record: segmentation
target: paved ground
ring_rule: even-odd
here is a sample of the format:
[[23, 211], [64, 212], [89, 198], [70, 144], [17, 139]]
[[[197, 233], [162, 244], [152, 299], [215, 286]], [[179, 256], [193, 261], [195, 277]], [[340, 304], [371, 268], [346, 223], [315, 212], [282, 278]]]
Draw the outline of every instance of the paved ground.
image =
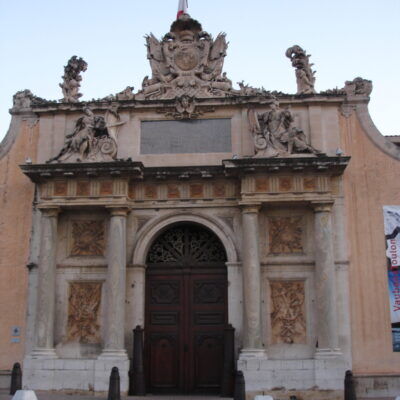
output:
[[[74, 393], [69, 394], [63, 393], [64, 394], [59, 393], [39, 391], [35, 391], [38, 400], [71, 400], [75, 399], [80, 400], [105, 400], [108, 396], [103, 396], [85, 395]], [[210, 396], [183, 396], [173, 395], [155, 396], [150, 395], [146, 396], [129, 396], [125, 399], [138, 400], [222, 400], [222, 397]], [[11, 400], [13, 396], [9, 395], [7, 391], [0, 390], [0, 400]]]
[[[108, 396], [103, 396], [85, 395], [77, 393], [60, 393], [40, 391], [35, 391], [38, 400], [106, 400]], [[145, 396], [129, 396], [124, 399], [131, 400], [222, 400], [222, 397], [212, 396], [190, 396], [168, 395], [158, 396], [149, 395]], [[0, 400], [11, 400], [13, 396], [9, 395], [8, 391], [0, 390]], [[359, 398], [356, 400], [394, 400], [394, 397], [382, 397], [380, 398]]]

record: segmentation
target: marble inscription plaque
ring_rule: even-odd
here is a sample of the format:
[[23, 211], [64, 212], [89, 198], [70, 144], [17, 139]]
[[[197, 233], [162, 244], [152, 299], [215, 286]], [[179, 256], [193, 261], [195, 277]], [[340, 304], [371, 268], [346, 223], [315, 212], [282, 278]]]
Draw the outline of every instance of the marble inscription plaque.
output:
[[141, 144], [140, 148], [141, 154], [167, 154], [190, 153], [205, 153], [232, 152], [231, 139], [231, 119], [201, 119], [199, 120], [175, 121], [142, 121], [141, 126]]
[[304, 301], [305, 301], [304, 281], [272, 281], [270, 285], [271, 289], [271, 302], [272, 308], [271, 317], [272, 343], [276, 344], [281, 343], [291, 344], [296, 343], [306, 343], [306, 325]]
[[302, 217], [297, 216], [295, 217], [268, 217], [269, 232], [270, 253], [281, 254], [299, 253], [303, 252], [303, 234]]
[[72, 221], [72, 237], [71, 256], [101, 256], [104, 254], [105, 244], [105, 234], [104, 221], [96, 220], [81, 220], [77, 221]]
[[69, 286], [68, 311], [67, 332], [67, 339], [70, 341], [77, 341], [83, 343], [100, 343], [100, 336], [99, 315], [101, 299], [101, 288], [102, 284], [99, 282], [71, 282]]

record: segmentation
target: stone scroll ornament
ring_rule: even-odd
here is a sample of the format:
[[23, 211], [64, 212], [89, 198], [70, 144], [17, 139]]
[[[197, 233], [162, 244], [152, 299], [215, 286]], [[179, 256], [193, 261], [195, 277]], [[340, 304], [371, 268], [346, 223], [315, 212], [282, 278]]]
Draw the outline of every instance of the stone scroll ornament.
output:
[[67, 135], [63, 146], [58, 155], [48, 161], [48, 163], [59, 162], [103, 162], [116, 160], [117, 152], [117, 136], [119, 127], [126, 122], [120, 122], [117, 105], [112, 105], [106, 112], [104, 117], [94, 115], [93, 111], [88, 107], [83, 108], [84, 115], [77, 120], [73, 132]]
[[193, 97], [201, 97], [228, 96], [232, 88], [232, 82], [222, 73], [223, 63], [228, 45], [224, 33], [220, 33], [215, 40], [207, 32], [203, 31], [200, 23], [183, 12], [171, 26], [170, 31], [160, 41], [152, 34], [146, 37], [147, 53], [152, 72], [152, 77], [145, 76], [142, 85], [142, 89], [134, 98], [139, 99], [169, 99], [187, 95]]
[[248, 109], [248, 118], [250, 127], [253, 137], [255, 149], [255, 153], [254, 157], [262, 158], [277, 157], [286, 157], [294, 154], [311, 153], [317, 155], [323, 155], [320, 151], [308, 144], [304, 132], [293, 125], [294, 119], [289, 108], [281, 109], [277, 100], [274, 100], [270, 105], [270, 110], [263, 113], [259, 113], [253, 109]]
[[310, 63], [309, 59], [311, 55], [306, 54], [306, 51], [299, 46], [295, 45], [286, 50], [286, 56], [292, 61], [292, 65], [295, 69], [297, 84], [297, 94], [310, 94], [315, 93], [314, 85], [315, 83], [315, 72], [311, 68], [314, 64]]
[[82, 79], [81, 73], [87, 71], [87, 63], [83, 59], [76, 56], [73, 56], [69, 59], [68, 63], [64, 68], [64, 75], [62, 76], [63, 82], [58, 85], [62, 88], [63, 97], [62, 102], [74, 103], [79, 101], [79, 98], [83, 96], [79, 91], [80, 87], [80, 83]]

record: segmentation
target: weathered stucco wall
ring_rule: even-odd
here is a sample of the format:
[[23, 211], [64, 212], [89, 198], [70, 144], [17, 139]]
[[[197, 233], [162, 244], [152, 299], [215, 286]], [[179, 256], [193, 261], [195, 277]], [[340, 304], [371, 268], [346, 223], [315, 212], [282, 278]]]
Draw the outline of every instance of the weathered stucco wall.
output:
[[371, 374], [393, 374], [400, 373], [400, 353], [393, 353], [392, 347], [387, 270], [382, 206], [387, 205], [400, 205], [400, 157], [397, 157], [397, 149], [380, 135], [370, 119], [365, 105], [358, 105], [358, 110], [348, 118], [341, 117], [342, 147], [346, 155], [351, 155], [351, 161], [345, 172], [345, 199], [350, 258], [350, 283], [353, 371], [356, 375]]
[[[29, 245], [31, 230], [32, 201], [34, 194], [34, 186], [19, 168], [19, 164], [24, 163], [26, 158], [31, 158], [34, 163], [36, 154], [38, 131], [38, 125], [30, 118], [24, 119], [20, 116], [14, 116], [9, 132], [0, 146], [0, 279], [0, 370], [11, 369], [14, 362], [21, 362], [24, 354], [25, 323], [28, 271], [26, 267], [29, 255]], [[22, 327], [20, 336], [12, 336], [12, 326]], [[12, 338], [19, 339], [18, 343], [12, 342]]]

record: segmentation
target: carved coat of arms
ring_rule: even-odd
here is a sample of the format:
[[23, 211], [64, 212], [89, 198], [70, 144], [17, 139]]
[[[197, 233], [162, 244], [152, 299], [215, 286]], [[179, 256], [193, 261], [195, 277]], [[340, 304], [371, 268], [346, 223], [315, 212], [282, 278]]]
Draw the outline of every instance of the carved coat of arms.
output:
[[224, 96], [232, 90], [232, 82], [222, 73], [223, 63], [227, 47], [225, 35], [221, 32], [214, 41], [209, 33], [203, 31], [199, 22], [190, 18], [186, 13], [172, 24], [170, 32], [165, 35], [161, 41], [155, 38], [152, 34], [146, 37], [148, 56], [152, 71], [152, 78], [145, 77], [142, 84], [142, 89], [135, 98], [141, 99], [173, 98], [185, 95], [200, 97]]

